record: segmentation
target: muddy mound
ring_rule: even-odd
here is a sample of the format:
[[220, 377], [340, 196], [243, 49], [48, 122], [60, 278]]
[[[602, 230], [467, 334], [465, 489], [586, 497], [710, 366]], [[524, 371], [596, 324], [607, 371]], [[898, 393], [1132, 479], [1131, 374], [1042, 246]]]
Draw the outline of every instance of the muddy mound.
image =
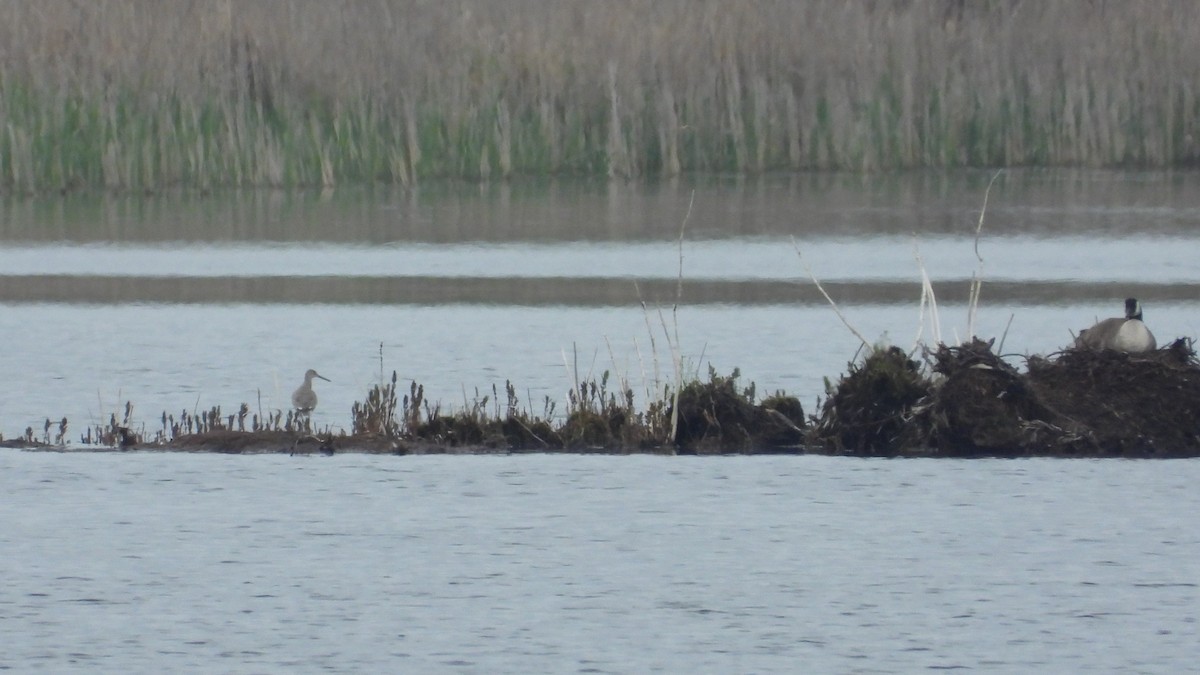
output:
[[1063, 425], [1076, 427], [1083, 436], [1069, 447], [1074, 453], [1098, 456], [1193, 456], [1200, 453], [1200, 368], [1190, 340], [1180, 338], [1166, 348], [1143, 354], [1128, 354], [1111, 351], [1067, 351], [1052, 359], [1030, 358], [1028, 380], [1040, 400], [1057, 415]]
[[925, 445], [932, 454], [957, 456], [1025, 454], [1035, 447], [1044, 452], [1059, 452], [1061, 445], [1075, 439], [1075, 431], [1069, 424], [1065, 430], [1058, 416], [1045, 405], [1026, 377], [991, 351], [993, 342], [974, 339], [969, 343], [952, 347], [943, 345], [932, 356], [932, 371], [940, 376], [927, 399], [916, 407], [909, 443]]
[[1189, 341], [1180, 339], [1165, 349], [1137, 355], [1108, 351], [1071, 350], [1049, 357], [1031, 357], [1024, 374], [992, 352], [992, 343], [976, 339], [961, 346], [941, 346], [927, 357], [928, 373], [897, 348], [877, 349], [841, 379], [825, 403], [809, 437], [810, 450], [829, 453], [886, 456], [1003, 456], [1176, 457], [1200, 455], [1200, 368]]
[[809, 435], [810, 447], [838, 454], [873, 456], [892, 456], [901, 454], [913, 445], [911, 422], [914, 407], [929, 395], [932, 385], [928, 378], [922, 374], [920, 366], [897, 347], [873, 349], [860, 364], [850, 363], [849, 370], [822, 404], [820, 414]]
[[755, 386], [739, 388], [737, 381], [740, 374], [736, 368], [729, 377], [721, 376], [710, 370], [708, 382], [695, 381], [684, 386], [678, 397], [678, 417], [675, 438], [678, 451], [683, 454], [740, 453], [788, 450], [797, 451], [804, 438], [804, 414], [799, 400], [780, 394], [767, 398], [760, 404], [755, 403]]

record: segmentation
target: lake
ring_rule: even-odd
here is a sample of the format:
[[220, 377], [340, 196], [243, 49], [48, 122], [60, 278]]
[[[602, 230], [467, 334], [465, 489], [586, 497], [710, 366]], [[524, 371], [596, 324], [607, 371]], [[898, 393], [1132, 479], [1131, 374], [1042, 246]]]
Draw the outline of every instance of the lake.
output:
[[23, 672], [160, 672], [763, 673], [887, 673], [924, 671], [1180, 673], [1200, 661], [1197, 624], [1200, 590], [1200, 460], [887, 460], [821, 457], [505, 456], [316, 456], [0, 451], [6, 494], [1, 506], [0, 668]]
[[[1200, 530], [1196, 524], [1200, 460], [890, 460], [808, 457], [224, 455], [0, 450], [6, 495], [0, 503], [0, 669], [55, 672], [902, 672], [958, 669], [988, 672], [1182, 672], [1199, 661]], [[976, 258], [976, 229], [990, 172], [687, 178], [643, 185], [575, 180], [426, 185], [412, 191], [254, 192], [0, 201], [0, 332], [3, 342], [0, 430], [9, 438], [67, 415], [70, 439], [134, 402], [133, 421], [153, 432], [163, 411], [284, 407], [307, 367], [319, 369], [317, 423], [344, 429], [351, 405], [394, 370], [449, 407], [476, 400], [510, 380], [531, 410], [562, 399], [575, 380], [609, 371], [644, 400], [672, 380], [673, 348], [693, 375], [736, 368], [764, 394], [781, 388], [800, 397], [808, 411], [861, 346], [811, 281], [818, 277], [859, 334], [904, 345], [967, 336], [967, 288], [974, 273], [985, 279], [975, 333], [994, 338], [1011, 361], [1061, 348], [1096, 318], [1119, 314], [1125, 295], [1139, 296], [1160, 343], [1198, 333], [1200, 172], [1006, 171], [992, 187]], [[920, 302], [922, 269], [938, 295], [937, 316]]]
[[[919, 340], [967, 338], [967, 293], [973, 273], [985, 280], [974, 333], [994, 339], [1018, 366], [1022, 355], [1050, 353], [1072, 342], [1072, 332], [1121, 311], [1124, 296], [1137, 295], [1160, 342], [1199, 334], [1200, 271], [1194, 263], [1200, 217], [1200, 172], [1009, 170], [992, 187], [976, 255], [976, 230], [991, 172], [767, 175], [753, 178], [702, 176], [645, 184], [567, 179], [484, 184], [438, 183], [404, 191], [359, 188], [320, 193], [262, 191], [125, 197], [90, 195], [0, 202], [0, 317], [6, 385], [0, 393], [0, 432], [9, 438], [67, 416], [71, 439], [133, 402], [135, 426], [153, 432], [163, 414], [222, 406], [227, 415], [245, 401], [254, 413], [284, 408], [306, 369], [315, 368], [332, 382], [318, 382], [317, 424], [346, 429], [351, 405], [392, 372], [425, 385], [427, 398], [453, 408], [489, 395], [510, 380], [531, 411], [541, 413], [548, 398], [565, 410], [564, 395], [576, 380], [611, 372], [644, 402], [673, 380], [672, 350], [677, 347], [688, 374], [706, 377], [710, 366], [725, 374], [736, 368], [764, 394], [782, 390], [798, 396], [811, 413], [825, 382], [842, 374], [861, 346], [811, 281], [819, 278], [849, 323], [870, 342], [886, 340], [909, 349]], [[920, 301], [923, 270], [939, 298], [936, 318]]]

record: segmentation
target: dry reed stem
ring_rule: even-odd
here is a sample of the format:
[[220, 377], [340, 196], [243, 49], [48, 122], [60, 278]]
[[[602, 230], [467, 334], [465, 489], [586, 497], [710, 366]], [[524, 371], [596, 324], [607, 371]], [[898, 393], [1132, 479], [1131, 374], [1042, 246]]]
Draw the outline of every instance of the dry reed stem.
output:
[[[653, 375], [654, 389], [657, 389], [661, 383], [661, 371], [658, 356], [656, 341], [654, 337], [654, 329], [650, 320], [650, 315], [646, 304], [640, 292], [640, 287], [635, 280], [634, 284], [635, 292], [638, 296], [650, 342], [650, 348], [654, 373]], [[639, 360], [641, 360], [640, 351], [639, 347]], [[645, 381], [645, 376], [643, 372], [643, 378]]]
[[669, 442], [674, 443], [678, 429], [679, 395], [683, 386], [681, 346], [679, 341], [677, 313], [682, 297], [683, 269], [684, 260], [683, 245], [687, 224], [690, 219], [694, 204], [695, 190], [693, 189], [690, 195], [687, 209], [680, 225], [678, 241], [678, 256], [679, 264], [677, 277], [676, 298], [672, 308], [672, 326], [674, 334], [674, 340], [668, 340], [672, 355], [675, 372], [675, 385], [672, 397], [672, 415]]
[[998, 355], [1003, 355], [1003, 348], [1010, 328], [1015, 316], [1015, 314], [1010, 313], [1010, 315], [995, 352]]
[[984, 260], [979, 251], [979, 244], [991, 188], [1004, 170], [998, 170], [993, 175], [986, 188], [974, 238], [974, 250], [978, 263], [977, 268], [973, 274], [970, 288], [968, 306], [968, 322], [967, 329], [968, 337], [975, 337], [976, 320], [982, 283]]
[[863, 347], [870, 349], [871, 345], [869, 341], [856, 329], [851, 325], [836, 303], [826, 291], [807, 262], [804, 258], [797, 242], [793, 236], [792, 241], [794, 249], [801, 261], [807, 273], [819, 291], [829, 304], [836, 315], [843, 324], [853, 335], [859, 339]]
[[922, 257], [914, 241], [914, 253], [922, 281], [922, 289], [919, 314], [919, 326], [916, 341], [909, 355], [914, 354], [921, 345], [921, 339], [923, 332], [925, 310], [927, 303], [930, 309], [930, 321], [935, 345], [942, 343], [941, 325], [937, 305], [935, 293], [933, 289], [932, 284]]

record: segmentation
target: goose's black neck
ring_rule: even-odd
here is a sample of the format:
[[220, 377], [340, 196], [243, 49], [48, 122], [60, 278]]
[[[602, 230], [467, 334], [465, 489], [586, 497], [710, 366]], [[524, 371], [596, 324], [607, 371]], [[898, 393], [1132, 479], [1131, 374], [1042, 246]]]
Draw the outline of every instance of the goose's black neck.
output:
[[1125, 302], [1126, 318], [1129, 320], [1136, 320], [1141, 321], [1143, 317], [1139, 301], [1134, 298], [1128, 298]]

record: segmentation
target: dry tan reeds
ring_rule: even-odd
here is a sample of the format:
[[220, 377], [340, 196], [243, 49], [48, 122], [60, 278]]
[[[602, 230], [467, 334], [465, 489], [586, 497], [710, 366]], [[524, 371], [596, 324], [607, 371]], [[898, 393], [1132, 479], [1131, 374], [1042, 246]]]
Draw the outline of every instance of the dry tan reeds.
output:
[[463, 0], [459, 2], [287, 0], [269, 3], [198, 0], [183, 4], [138, 0], [48, 1], [0, 3], [0, 184], [11, 190], [241, 185], [329, 185], [350, 181], [410, 182], [429, 176], [503, 177], [515, 173], [578, 172], [627, 176], [709, 170], [748, 172], [805, 169], [871, 170], [902, 167], [977, 165], [1176, 165], [1200, 162], [1200, 5], [1189, 0], [1148, 0], [1126, 3], [912, 0], [905, 2], [662, 0]]

